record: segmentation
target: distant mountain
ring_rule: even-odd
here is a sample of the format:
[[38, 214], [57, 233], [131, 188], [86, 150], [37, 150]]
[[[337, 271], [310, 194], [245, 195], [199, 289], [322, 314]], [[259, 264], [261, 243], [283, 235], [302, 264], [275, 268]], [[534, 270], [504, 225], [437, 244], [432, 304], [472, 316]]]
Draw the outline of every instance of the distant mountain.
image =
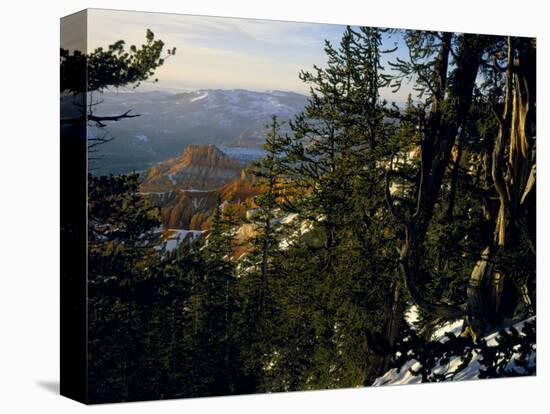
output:
[[227, 155], [214, 145], [188, 145], [181, 156], [169, 159], [150, 168], [147, 172], [141, 186], [141, 192], [164, 192], [182, 190], [206, 190], [217, 189], [232, 180], [240, 178], [242, 167], [239, 161]]
[[134, 170], [143, 171], [158, 162], [176, 156], [187, 146], [193, 144], [211, 144], [231, 148], [236, 157], [244, 162], [261, 153], [259, 150], [264, 141], [266, 131], [265, 127], [270, 121], [272, 115], [276, 115], [280, 120], [289, 120], [303, 109], [307, 100], [306, 96], [294, 92], [274, 91], [261, 92], [241, 90], [224, 90], [214, 89], [180, 93], [168, 92], [107, 92], [98, 97], [102, 102], [94, 108], [97, 115], [110, 115], [122, 113], [131, 109], [138, 117], [109, 124], [105, 130], [91, 130], [91, 135], [108, 133], [114, 140], [100, 147], [99, 160], [93, 162], [93, 173], [97, 174], [122, 173]]

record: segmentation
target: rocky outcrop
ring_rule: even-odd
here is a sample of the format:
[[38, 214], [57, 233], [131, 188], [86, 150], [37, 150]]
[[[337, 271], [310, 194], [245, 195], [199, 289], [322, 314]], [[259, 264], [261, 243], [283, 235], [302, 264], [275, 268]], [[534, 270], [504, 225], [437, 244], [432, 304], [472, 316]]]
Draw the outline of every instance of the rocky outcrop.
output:
[[154, 192], [147, 194], [160, 210], [163, 228], [172, 229], [205, 230], [209, 228], [210, 219], [219, 201], [223, 212], [231, 210], [231, 214], [244, 218], [247, 210], [251, 208], [254, 196], [258, 193], [258, 189], [248, 179], [240, 178], [227, 183], [216, 190], [201, 191], [197, 190], [179, 190], [167, 192]]
[[149, 169], [141, 186], [141, 192], [165, 192], [183, 190], [191, 191], [198, 190], [214, 190], [235, 179], [239, 178], [242, 168], [238, 161], [227, 155], [214, 145], [191, 145], [186, 148], [181, 156], [167, 160], [156, 165]]

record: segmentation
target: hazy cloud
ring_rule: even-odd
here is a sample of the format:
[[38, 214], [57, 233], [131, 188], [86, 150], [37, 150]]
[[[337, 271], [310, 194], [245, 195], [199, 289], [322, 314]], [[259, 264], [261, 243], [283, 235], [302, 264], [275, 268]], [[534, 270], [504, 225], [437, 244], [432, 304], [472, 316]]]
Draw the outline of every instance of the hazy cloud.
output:
[[[91, 9], [88, 18], [88, 49], [110, 44], [122, 38], [129, 44], [143, 44], [146, 28], [150, 29], [169, 47], [177, 47], [177, 54], [156, 72], [160, 82], [153, 87], [164, 89], [238, 88], [256, 90], [278, 89], [305, 92], [309, 89], [298, 78], [299, 71], [311, 69], [314, 64], [323, 65], [326, 60], [323, 49], [325, 39], [337, 44], [346, 27], [341, 25], [334, 25], [201, 16]], [[401, 99], [396, 96], [389, 99]]]

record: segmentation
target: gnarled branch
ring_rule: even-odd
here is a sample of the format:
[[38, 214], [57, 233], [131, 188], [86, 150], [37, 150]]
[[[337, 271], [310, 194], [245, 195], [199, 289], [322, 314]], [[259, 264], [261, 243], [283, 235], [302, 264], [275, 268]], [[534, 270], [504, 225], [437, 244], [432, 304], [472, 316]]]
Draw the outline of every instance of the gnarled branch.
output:
[[83, 116], [75, 118], [69, 118], [61, 119], [61, 125], [76, 124], [81, 123], [86, 121], [86, 120], [94, 122], [100, 127], [104, 127], [107, 125], [103, 122], [116, 122], [122, 119], [134, 118], [140, 116], [140, 114], [130, 114], [131, 109], [119, 115], [109, 116], [98, 116], [89, 114], [87, 117]]

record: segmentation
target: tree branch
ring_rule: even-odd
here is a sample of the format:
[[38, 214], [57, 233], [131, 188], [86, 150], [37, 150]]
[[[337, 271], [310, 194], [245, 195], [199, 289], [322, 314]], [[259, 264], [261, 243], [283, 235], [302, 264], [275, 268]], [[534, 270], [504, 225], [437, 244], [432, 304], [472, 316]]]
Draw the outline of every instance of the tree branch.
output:
[[[104, 127], [107, 125], [103, 122], [117, 122], [122, 119], [134, 118], [140, 116], [140, 114], [130, 114], [131, 109], [119, 115], [109, 116], [104, 116], [88, 115], [87, 120], [94, 122], [100, 127]], [[61, 125], [75, 124], [87, 121], [86, 120], [86, 116], [80, 116], [82, 117], [61, 119]]]
[[402, 213], [397, 211], [393, 202], [390, 190], [390, 177], [394, 174], [393, 167], [393, 156], [390, 162], [390, 164], [385, 176], [385, 195], [386, 203], [391, 214], [395, 218], [402, 224], [406, 227], [409, 227], [410, 223]]

